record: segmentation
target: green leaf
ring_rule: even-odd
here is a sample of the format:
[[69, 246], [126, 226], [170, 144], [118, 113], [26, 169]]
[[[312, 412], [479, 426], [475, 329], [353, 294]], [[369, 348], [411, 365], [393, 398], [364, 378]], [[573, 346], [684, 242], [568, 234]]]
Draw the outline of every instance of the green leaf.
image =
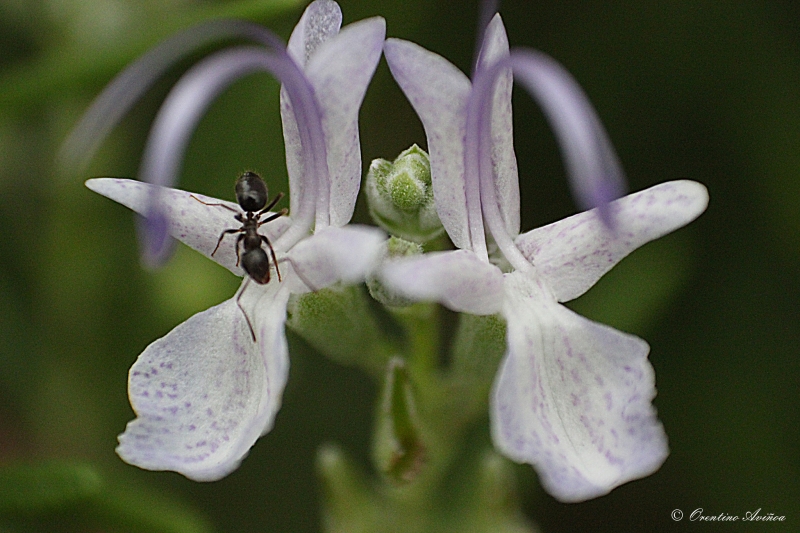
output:
[[0, 516], [3, 528], [10, 527], [12, 531], [49, 530], [99, 530], [112, 532], [141, 533], [210, 533], [214, 529], [198, 512], [168, 494], [105, 475], [96, 467], [86, 463], [54, 460], [38, 463], [15, 464], [0, 469]]
[[99, 495], [103, 487], [101, 474], [89, 464], [51, 461], [45, 463], [17, 464], [0, 468], [0, 514], [17, 513], [22, 512], [27, 513], [44, 512], [54, 510], [86, 501]]
[[195, 510], [167, 494], [144, 487], [127, 484], [118, 484], [113, 489], [103, 493], [97, 500], [97, 512], [102, 523], [106, 523], [120, 530], [144, 533], [210, 533], [214, 528]]

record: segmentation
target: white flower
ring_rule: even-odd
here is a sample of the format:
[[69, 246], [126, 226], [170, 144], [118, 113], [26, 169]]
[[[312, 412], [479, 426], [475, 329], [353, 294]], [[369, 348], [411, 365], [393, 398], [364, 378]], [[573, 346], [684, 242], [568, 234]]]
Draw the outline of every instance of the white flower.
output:
[[251, 72], [268, 69], [282, 82], [282, 116], [290, 182], [291, 216], [280, 217], [259, 228], [278, 253], [282, 282], [274, 278], [264, 286], [252, 282], [240, 289], [241, 303], [253, 325], [252, 335], [244, 313], [234, 298], [194, 316], [146, 348], [129, 371], [129, 397], [137, 416], [120, 436], [117, 452], [127, 462], [151, 470], [173, 470], [199, 482], [220, 479], [235, 469], [259, 437], [271, 429], [287, 378], [289, 365], [284, 327], [289, 296], [323, 288], [337, 282], [356, 283], [363, 280], [378, 260], [384, 236], [377, 228], [348, 226], [359, 188], [361, 165], [357, 118], [359, 107], [381, 54], [386, 22], [378, 17], [342, 27], [340, 6], [331, 0], [317, 0], [308, 7], [290, 40], [287, 52], [267, 33], [245, 26], [269, 47], [235, 47], [210, 56], [190, 70], [174, 88], [158, 115], [146, 149], [143, 175], [149, 182], [105, 178], [89, 180], [86, 186], [149, 217], [149, 242], [158, 256], [166, 232], [241, 276], [235, 251], [236, 236], [227, 236], [211, 258], [221, 232], [241, 226], [229, 208], [241, 212], [237, 204], [152, 184], [173, 181], [187, 140], [204, 108], [226, 85]]
[[[667, 438], [650, 402], [655, 396], [654, 373], [647, 359], [649, 348], [645, 341], [581, 317], [560, 304], [581, 295], [622, 258], [641, 245], [687, 224], [706, 208], [708, 197], [704, 186], [687, 180], [665, 183], [609, 203], [621, 189], [622, 175], [607, 137], [586, 98], [572, 78], [551, 59], [535, 52], [509, 51], [505, 31], [498, 15], [488, 25], [472, 82], [445, 59], [409, 42], [389, 38], [383, 49], [391, 71], [423, 122], [430, 152], [435, 203], [444, 227], [459, 250], [427, 254], [390, 263], [383, 269], [382, 281], [405, 297], [439, 302], [456, 311], [475, 314], [502, 314], [507, 324], [507, 349], [494, 382], [490, 406], [492, 436], [496, 447], [509, 458], [534, 465], [546, 490], [562, 501], [579, 501], [603, 495], [622, 483], [648, 475], [658, 469], [668, 455]], [[540, 102], [560, 142], [575, 195], [583, 206], [596, 208], [520, 235], [518, 182], [511, 127], [511, 71]], [[489, 233], [502, 258], [490, 257], [485, 234]], [[491, 261], [511, 266], [505, 272]]]

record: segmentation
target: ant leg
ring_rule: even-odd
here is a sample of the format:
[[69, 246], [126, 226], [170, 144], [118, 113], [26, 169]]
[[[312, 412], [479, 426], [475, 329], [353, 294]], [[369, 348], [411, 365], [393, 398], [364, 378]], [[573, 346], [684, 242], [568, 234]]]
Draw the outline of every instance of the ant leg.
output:
[[268, 238], [262, 235], [258, 235], [262, 238], [261, 239], [268, 247], [270, 251], [273, 262], [275, 265], [278, 281], [282, 281], [281, 276], [278, 265], [278, 261], [276, 255], [272, 246]]
[[235, 248], [237, 260], [236, 265], [234, 265], [238, 267], [240, 263], [240, 245], [242, 241], [245, 237], [245, 234], [243, 230], [238, 230], [242, 232], [242, 233], [237, 239]]
[[225, 208], [233, 212], [238, 214], [238, 211], [230, 206], [222, 203], [212, 203], [206, 202], [197, 197], [192, 194], [191, 193], [190, 197], [207, 206], [217, 206]]
[[270, 210], [281, 200], [284, 195], [282, 191], [276, 195], [276, 196], [267, 206], [260, 211], [259, 211], [258, 215], [260, 215]]
[[251, 322], [245, 310], [240, 303], [240, 299], [242, 295], [248, 286], [250, 281], [250, 277], [246, 277], [245, 282], [236, 298], [236, 302], [241, 311], [244, 316], [254, 342], [256, 341], [256, 336]]
[[260, 227], [260, 226], [278, 218], [287, 214], [288, 210], [285, 208], [280, 211], [271, 215], [264, 220], [259, 222], [258, 226]]
[[[291, 264], [294, 271], [305, 285], [313, 292], [318, 292], [320, 289], [314, 286], [302, 273], [293, 260], [290, 257], [286, 256], [279, 261], [285, 261]], [[276, 263], [276, 271], [277, 269], [277, 261]]]
[[[217, 243], [213, 251], [212, 250], [211, 256], [215, 256], [214, 255], [218, 249], [223, 239], [226, 234], [230, 234], [237, 233], [243, 231], [240, 229], [227, 229], [229, 230], [225, 230], [221, 233]], [[237, 256], [238, 258], [238, 254], [237, 252]], [[238, 266], [238, 262], [237, 260], [237, 264]], [[221, 205], [223, 204], [218, 204]]]

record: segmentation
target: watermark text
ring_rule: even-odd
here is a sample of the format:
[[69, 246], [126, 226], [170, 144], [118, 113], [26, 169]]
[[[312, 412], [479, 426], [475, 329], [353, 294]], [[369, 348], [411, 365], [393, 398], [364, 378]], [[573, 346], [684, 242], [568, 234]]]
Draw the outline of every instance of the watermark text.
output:
[[[688, 514], [688, 520], [694, 522], [785, 522], [786, 516], [775, 513], [766, 512], [759, 508], [753, 511], [747, 511], [742, 514], [731, 514], [726, 512], [722, 512], [714, 514], [706, 511], [702, 508], [696, 508]], [[679, 509], [674, 509], [671, 514], [671, 518], [675, 521], [680, 521], [684, 519], [684, 512]]]

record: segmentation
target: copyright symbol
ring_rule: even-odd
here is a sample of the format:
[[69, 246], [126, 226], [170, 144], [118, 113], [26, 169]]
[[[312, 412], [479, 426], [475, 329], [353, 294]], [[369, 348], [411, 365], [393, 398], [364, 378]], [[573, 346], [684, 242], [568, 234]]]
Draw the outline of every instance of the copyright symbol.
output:
[[681, 521], [683, 517], [683, 513], [680, 509], [676, 509], [672, 511], [671, 516], [674, 521]]

